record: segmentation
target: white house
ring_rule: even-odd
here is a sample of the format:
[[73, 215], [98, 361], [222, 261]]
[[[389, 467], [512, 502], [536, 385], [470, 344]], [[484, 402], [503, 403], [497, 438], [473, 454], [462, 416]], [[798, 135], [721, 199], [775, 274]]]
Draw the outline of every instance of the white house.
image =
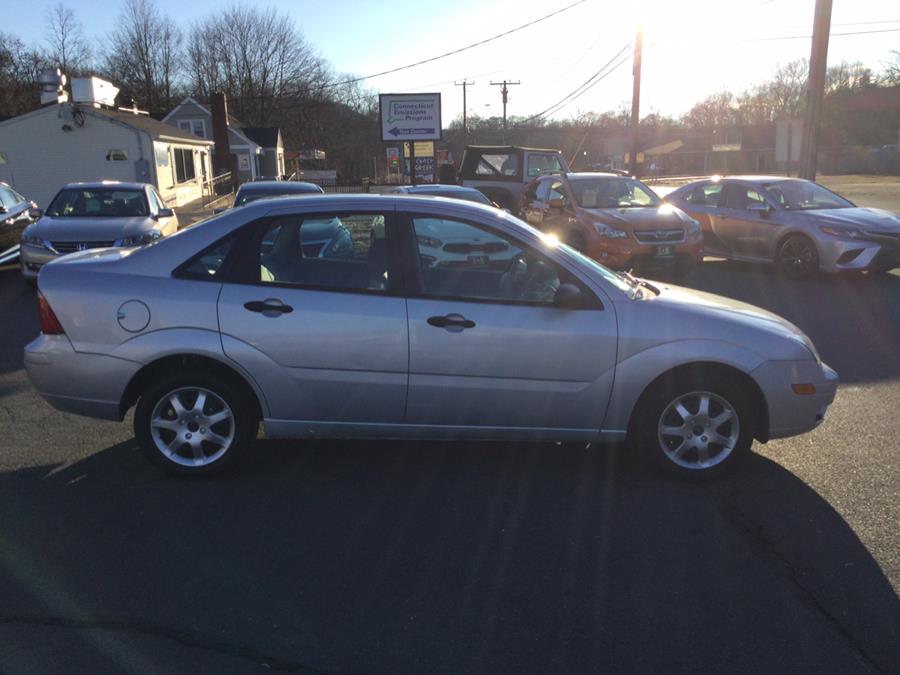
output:
[[47, 105], [37, 110], [0, 122], [0, 180], [8, 183], [19, 192], [45, 208], [64, 184], [77, 181], [116, 180], [146, 182], [155, 185], [169, 207], [176, 207], [200, 198], [203, 193], [203, 182], [212, 176], [210, 159], [212, 142], [140, 114], [82, 103], [64, 103]]
[[[281, 176], [286, 173], [283, 142], [280, 129], [276, 127], [247, 127], [234, 117], [228, 114], [229, 145], [231, 153], [235, 155], [240, 182], [254, 179], [258, 176]], [[161, 120], [166, 123], [204, 139], [213, 139], [213, 122], [210, 107], [191, 97], [187, 97]]]

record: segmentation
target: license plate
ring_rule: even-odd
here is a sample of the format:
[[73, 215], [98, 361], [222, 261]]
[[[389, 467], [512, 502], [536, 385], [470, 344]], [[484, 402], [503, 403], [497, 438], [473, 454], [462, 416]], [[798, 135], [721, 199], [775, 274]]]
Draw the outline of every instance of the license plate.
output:
[[654, 255], [657, 257], [668, 257], [672, 255], [672, 246], [657, 246]]
[[470, 265], [477, 266], [487, 265], [489, 261], [489, 257], [485, 255], [471, 255], [467, 258]]

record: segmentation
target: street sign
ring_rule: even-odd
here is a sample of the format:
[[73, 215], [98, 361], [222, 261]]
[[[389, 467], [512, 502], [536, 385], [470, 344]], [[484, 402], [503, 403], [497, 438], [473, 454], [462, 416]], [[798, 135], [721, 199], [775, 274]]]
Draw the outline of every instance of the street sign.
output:
[[428, 93], [424, 94], [379, 94], [380, 121], [383, 141], [389, 142], [394, 141], [441, 140], [442, 136], [441, 117], [441, 102], [440, 93]]
[[[434, 157], [434, 141], [421, 141], [416, 143], [415, 141], [414, 154], [417, 158], [422, 157]], [[410, 153], [409, 143], [403, 143], [403, 151], [404, 157], [409, 157]]]

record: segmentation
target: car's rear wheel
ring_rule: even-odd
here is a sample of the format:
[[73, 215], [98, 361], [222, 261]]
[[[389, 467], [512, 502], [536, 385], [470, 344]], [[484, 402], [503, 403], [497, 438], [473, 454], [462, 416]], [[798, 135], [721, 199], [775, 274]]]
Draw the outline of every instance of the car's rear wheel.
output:
[[150, 460], [168, 472], [184, 475], [203, 475], [220, 471], [233, 461], [234, 457], [255, 438], [259, 419], [252, 401], [248, 400], [246, 393], [230, 382], [215, 375], [198, 372], [187, 372], [161, 378], [151, 383], [140, 398], [134, 415], [134, 428], [137, 441]]
[[748, 453], [753, 440], [751, 408], [743, 391], [730, 380], [717, 374], [699, 374], [661, 381], [644, 396], [633, 429], [638, 448], [645, 458], [658, 468], [686, 478], [703, 479], [713, 477], [727, 471]]
[[788, 236], [780, 245], [776, 259], [776, 263], [780, 272], [790, 279], [800, 279], [807, 278], [816, 272], [819, 266], [819, 259], [816, 247], [812, 240], [805, 236], [797, 234]]

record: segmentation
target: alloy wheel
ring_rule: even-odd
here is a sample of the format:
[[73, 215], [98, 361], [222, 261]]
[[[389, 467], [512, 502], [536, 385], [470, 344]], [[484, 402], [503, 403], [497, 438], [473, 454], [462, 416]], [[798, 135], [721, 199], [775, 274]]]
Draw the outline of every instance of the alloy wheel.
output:
[[683, 468], [693, 470], [708, 469], [725, 461], [734, 450], [740, 437], [740, 423], [734, 406], [721, 396], [706, 390], [681, 394], [667, 405], [658, 421], [657, 434], [661, 450], [670, 461]]
[[208, 389], [200, 387], [183, 387], [170, 392], [159, 399], [152, 412], [150, 422], [151, 437], [158, 451], [167, 459], [181, 466], [190, 467], [201, 467], [214, 463], [228, 451], [234, 440], [236, 427], [234, 412], [222, 397]]
[[804, 237], [798, 236], [792, 236], [782, 245], [780, 261], [782, 267], [787, 274], [793, 277], [802, 277], [812, 272], [817, 255], [812, 243]]

